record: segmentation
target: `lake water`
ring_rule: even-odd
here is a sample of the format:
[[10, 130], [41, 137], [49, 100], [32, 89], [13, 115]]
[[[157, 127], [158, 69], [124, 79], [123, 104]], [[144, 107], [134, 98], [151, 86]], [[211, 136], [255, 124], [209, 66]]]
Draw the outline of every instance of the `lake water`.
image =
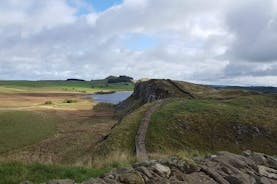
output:
[[122, 101], [128, 98], [133, 92], [134, 91], [120, 91], [122, 92], [117, 92], [109, 94], [95, 94], [91, 95], [91, 98], [97, 102], [103, 102], [108, 103], [117, 104]]

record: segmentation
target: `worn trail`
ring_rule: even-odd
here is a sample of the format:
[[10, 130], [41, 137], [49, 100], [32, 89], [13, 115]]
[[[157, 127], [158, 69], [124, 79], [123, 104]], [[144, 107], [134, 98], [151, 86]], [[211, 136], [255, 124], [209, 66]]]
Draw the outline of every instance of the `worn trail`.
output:
[[136, 156], [138, 160], [142, 161], [143, 160], [147, 160], [148, 158], [147, 152], [146, 150], [145, 141], [146, 135], [150, 120], [152, 114], [159, 109], [163, 102], [163, 101], [160, 100], [153, 106], [144, 114], [144, 118], [142, 119], [138, 129], [137, 132], [135, 139], [136, 152]]

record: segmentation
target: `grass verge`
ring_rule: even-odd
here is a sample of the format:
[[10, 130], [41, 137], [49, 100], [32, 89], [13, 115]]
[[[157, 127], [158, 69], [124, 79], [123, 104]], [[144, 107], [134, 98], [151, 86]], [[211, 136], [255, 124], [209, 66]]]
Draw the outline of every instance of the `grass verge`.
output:
[[74, 167], [54, 165], [44, 165], [36, 163], [27, 165], [21, 163], [16, 162], [10, 163], [0, 164], [0, 184], [17, 184], [23, 181], [31, 181], [35, 183], [42, 183], [52, 179], [72, 179], [78, 182], [84, 181], [90, 179], [88, 178], [96, 177], [100, 176], [107, 172], [112, 168], [111, 166], [103, 168], [88, 168]]

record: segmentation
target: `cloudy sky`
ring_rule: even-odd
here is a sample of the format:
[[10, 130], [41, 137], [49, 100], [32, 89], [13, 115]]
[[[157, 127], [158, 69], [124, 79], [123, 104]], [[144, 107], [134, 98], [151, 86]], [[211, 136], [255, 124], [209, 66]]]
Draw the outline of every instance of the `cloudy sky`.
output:
[[15, 79], [29, 79], [33, 80], [46, 79], [64, 79], [73, 77], [87, 79], [93, 79], [122, 74], [129, 75], [135, 78], [169, 78], [207, 84], [250, 85], [268, 85], [277, 86], [277, 0], [23, 0], [0, 0], [0, 80]]

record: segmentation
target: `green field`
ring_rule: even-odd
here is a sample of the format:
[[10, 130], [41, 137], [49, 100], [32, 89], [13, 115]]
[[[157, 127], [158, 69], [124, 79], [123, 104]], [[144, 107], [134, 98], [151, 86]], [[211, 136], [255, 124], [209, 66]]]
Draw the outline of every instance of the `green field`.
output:
[[78, 182], [84, 181], [89, 179], [93, 177], [98, 177], [109, 171], [113, 167], [109, 166], [102, 168], [86, 168], [65, 166], [51, 165], [44, 165], [36, 163], [27, 165], [20, 163], [7, 163], [3, 164], [0, 164], [0, 184], [18, 184], [23, 181], [31, 181], [36, 184], [41, 183], [53, 179], [72, 179]]
[[114, 83], [110, 84], [105, 80], [98, 80], [96, 81], [91, 81], [93, 82], [87, 81], [0, 81], [0, 93], [3, 92], [9, 93], [16, 92], [65, 92], [86, 93], [91, 93], [99, 91], [122, 91], [133, 90], [135, 84], [131, 83]]
[[24, 146], [36, 143], [45, 138], [54, 134], [56, 130], [56, 126], [59, 121], [57, 117], [51, 115], [47, 115], [43, 113], [27, 111], [0, 111], [0, 154], [8, 151], [14, 149], [22, 148]]

